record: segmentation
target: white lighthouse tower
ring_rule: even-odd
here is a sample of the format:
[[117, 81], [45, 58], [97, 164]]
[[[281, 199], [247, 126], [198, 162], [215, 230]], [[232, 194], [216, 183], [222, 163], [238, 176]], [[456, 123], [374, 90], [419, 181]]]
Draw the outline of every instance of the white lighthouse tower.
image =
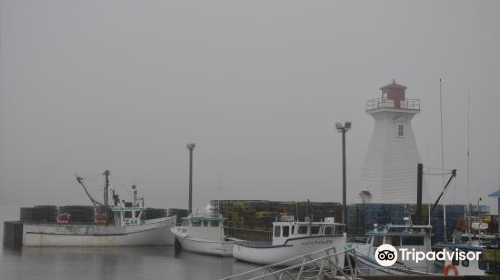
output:
[[[417, 197], [417, 164], [421, 162], [411, 124], [411, 119], [420, 112], [420, 99], [406, 99], [405, 92], [407, 87], [397, 84], [394, 79], [392, 84], [381, 87], [382, 97], [367, 101], [366, 110], [375, 120], [375, 124], [371, 140], [360, 179], [358, 192], [363, 202], [380, 203], [416, 203]], [[427, 187], [424, 183], [422, 201], [428, 201]]]

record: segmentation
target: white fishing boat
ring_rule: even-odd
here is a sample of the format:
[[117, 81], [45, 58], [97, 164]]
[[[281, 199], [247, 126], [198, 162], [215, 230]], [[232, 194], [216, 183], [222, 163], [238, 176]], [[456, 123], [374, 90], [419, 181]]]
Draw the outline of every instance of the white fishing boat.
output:
[[94, 223], [71, 223], [71, 214], [65, 213], [59, 213], [57, 222], [53, 223], [46, 223], [42, 222], [32, 223], [24, 223], [23, 228], [23, 245], [40, 247], [49, 246], [127, 246], [152, 245], [173, 245], [175, 241], [175, 237], [170, 230], [175, 225], [176, 217], [165, 217], [153, 219], [147, 219], [146, 214], [146, 209], [143, 197], [138, 198], [136, 188], [133, 185], [134, 197], [132, 202], [120, 201], [119, 196], [113, 193], [114, 206], [109, 207], [107, 201], [107, 193], [109, 185], [109, 171], [106, 171], [105, 198], [104, 204], [101, 204], [91, 197], [83, 183], [83, 179], [77, 176], [78, 182], [84, 187], [85, 191], [94, 205], [94, 214], [95, 218]]
[[385, 275], [389, 274], [402, 275], [419, 275], [435, 273], [436, 269], [431, 261], [424, 260], [417, 263], [412, 260], [404, 260], [399, 253], [398, 258], [394, 265], [386, 267], [380, 265], [375, 258], [375, 253], [378, 247], [384, 244], [392, 245], [396, 250], [405, 249], [427, 252], [431, 251], [431, 235], [432, 225], [412, 225], [410, 217], [404, 217], [405, 225], [397, 225], [389, 224], [379, 227], [375, 225], [375, 229], [369, 232], [367, 242], [363, 244], [355, 243], [350, 243], [346, 244], [345, 249], [350, 249], [355, 248], [356, 269], [359, 275]]
[[221, 256], [232, 256], [234, 241], [227, 238], [224, 233], [223, 223], [226, 219], [221, 215], [204, 214], [206, 215], [191, 215], [182, 219], [182, 225], [172, 228], [171, 230], [182, 247], [183, 250], [199, 253]]
[[[292, 216], [283, 217], [278, 221], [273, 223], [273, 234], [271, 243], [254, 242], [248, 241], [235, 242], [233, 250], [233, 257], [246, 262], [265, 265], [275, 263], [308, 253], [330, 247], [334, 247], [336, 252], [342, 252], [346, 243], [346, 235], [344, 231], [345, 224], [335, 223], [333, 218], [326, 218], [321, 222], [311, 222], [307, 217], [305, 222], [296, 222]], [[344, 256], [339, 256], [339, 266], [343, 266], [344, 262]]]
[[488, 228], [488, 224], [481, 222], [479, 215], [473, 218], [471, 213], [467, 218], [467, 233], [461, 234], [455, 237], [452, 243], [450, 242], [440, 242], [435, 244], [434, 247], [439, 250], [454, 251], [460, 254], [464, 252], [465, 255], [469, 254], [471, 255], [480, 254], [479, 258], [468, 259], [460, 260], [456, 259], [440, 261], [440, 265], [444, 275], [463, 276], [485, 276], [490, 265], [484, 260], [483, 255], [486, 254], [495, 256], [498, 249], [498, 237], [494, 235], [486, 235], [482, 232]]

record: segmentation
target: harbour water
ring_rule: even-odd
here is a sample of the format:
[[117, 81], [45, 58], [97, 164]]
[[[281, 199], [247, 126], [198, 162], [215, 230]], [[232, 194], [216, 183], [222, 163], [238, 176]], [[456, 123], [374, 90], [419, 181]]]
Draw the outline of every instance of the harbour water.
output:
[[[219, 279], [225, 276], [246, 271], [257, 267], [252, 265], [236, 261], [232, 258], [227, 258], [195, 254], [183, 251], [176, 252], [174, 246], [144, 247], [92, 248], [23, 248], [19, 250], [8, 249], [1, 246], [0, 261], [0, 280], [25, 279], [52, 279], [56, 280], [105, 279], [135, 280], [140, 279], [148, 280], [167, 279], [178, 280]], [[9, 205], [0, 205], [0, 219], [2, 227], [4, 221], [19, 219], [19, 206]], [[3, 236], [3, 229], [0, 233], [0, 240]]]

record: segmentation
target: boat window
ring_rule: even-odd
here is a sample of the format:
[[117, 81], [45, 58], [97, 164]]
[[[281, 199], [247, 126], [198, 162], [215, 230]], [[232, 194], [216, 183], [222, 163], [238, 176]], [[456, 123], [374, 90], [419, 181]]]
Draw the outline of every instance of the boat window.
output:
[[130, 211], [125, 211], [124, 213], [124, 217], [127, 218], [132, 218], [132, 212]]
[[283, 237], [288, 237], [289, 235], [289, 226], [283, 226]]
[[311, 234], [315, 235], [319, 234], [320, 230], [320, 227], [318, 226], [311, 226]]
[[462, 266], [465, 267], [469, 267], [469, 261], [470, 260], [466, 259], [462, 261]]
[[140, 211], [135, 211], [135, 218], [138, 218], [140, 215]]
[[454, 258], [452, 260], [452, 264], [455, 266], [459, 266], [460, 264], [459, 260], [458, 260]]
[[293, 225], [291, 229], [291, 235], [294, 235], [295, 231], [295, 225]]
[[391, 244], [393, 246], [401, 246], [401, 237], [399, 236], [387, 236], [387, 239], [386, 244]]
[[281, 226], [275, 226], [275, 235], [273, 236], [277, 237], [280, 237], [281, 233]]
[[413, 245], [420, 246], [424, 245], [424, 240], [422, 236], [404, 236], [402, 239], [402, 244], [405, 245]]
[[378, 247], [382, 245], [383, 243], [383, 236], [375, 236], [374, 238], [373, 247]]
[[478, 266], [480, 270], [486, 270], [487, 268], [487, 262], [483, 260], [483, 255], [482, 252], [479, 256]]
[[203, 226], [206, 227], [208, 227], [208, 220], [204, 220], [203, 222]]
[[219, 227], [219, 221], [214, 220], [212, 221], [211, 222], [211, 226], [214, 227]]
[[298, 229], [298, 234], [307, 234], [308, 230], [307, 231], [307, 226], [299, 226]]
[[200, 227], [201, 225], [201, 221], [199, 220], [192, 220], [192, 221], [191, 223], [193, 227]]
[[332, 235], [334, 234], [333, 229], [333, 227], [325, 227], [324, 232], [325, 235]]

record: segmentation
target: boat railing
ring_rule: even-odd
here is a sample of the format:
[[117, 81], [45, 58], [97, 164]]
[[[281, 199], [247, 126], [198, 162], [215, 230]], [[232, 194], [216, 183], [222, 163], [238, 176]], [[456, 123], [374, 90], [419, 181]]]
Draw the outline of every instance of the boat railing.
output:
[[243, 240], [254, 243], [267, 244], [272, 244], [272, 231], [250, 229], [231, 227], [224, 227], [224, 233], [226, 237]]
[[393, 274], [394, 274], [395, 269], [397, 271], [404, 272], [405, 274], [420, 275], [426, 275], [431, 274], [429, 271], [429, 267], [424, 266], [420, 267], [410, 267], [403, 265], [395, 265], [397, 264], [387, 267], [378, 267], [376, 268], [372, 267], [360, 268], [356, 268], [358, 275], [376, 275], [377, 273], [384, 272], [388, 274], [388, 275]]
[[341, 279], [357, 279], [357, 271], [354, 269], [353, 262], [357, 261], [354, 253], [354, 261], [350, 258], [346, 258], [347, 264], [342, 266], [343, 260], [346, 254], [353, 255], [354, 248], [343, 251], [337, 252], [334, 246], [313, 252], [297, 256], [290, 259], [275, 263], [221, 279], [222, 280], [243, 280], [288, 279], [292, 280], [305, 279], [332, 279], [338, 277]]

